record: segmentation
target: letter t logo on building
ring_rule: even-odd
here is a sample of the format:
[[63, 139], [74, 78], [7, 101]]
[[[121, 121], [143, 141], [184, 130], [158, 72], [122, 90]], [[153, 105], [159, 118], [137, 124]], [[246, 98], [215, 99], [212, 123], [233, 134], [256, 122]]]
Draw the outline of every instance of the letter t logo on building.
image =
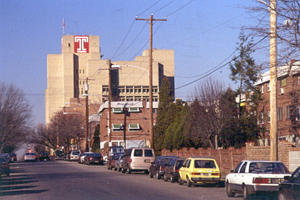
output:
[[77, 53], [89, 53], [89, 38], [88, 36], [80, 35], [82, 36], [79, 35], [75, 36], [74, 37], [74, 52]]

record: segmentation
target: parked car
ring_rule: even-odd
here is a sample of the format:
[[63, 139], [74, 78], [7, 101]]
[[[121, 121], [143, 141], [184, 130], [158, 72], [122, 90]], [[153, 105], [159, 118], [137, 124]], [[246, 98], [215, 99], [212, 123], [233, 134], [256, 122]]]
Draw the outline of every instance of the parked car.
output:
[[226, 192], [228, 197], [233, 197], [237, 193], [242, 193], [244, 198], [245, 199], [249, 199], [250, 195], [260, 191], [269, 192], [274, 192], [278, 191], [279, 183], [283, 180], [285, 176], [290, 176], [289, 172], [285, 165], [281, 162], [277, 161], [264, 161], [246, 160], [242, 160], [233, 171], [226, 176], [225, 180]]
[[10, 162], [16, 162], [17, 161], [17, 157], [15, 153], [12, 152], [9, 154], [10, 158]]
[[1, 178], [2, 174], [6, 174], [4, 175], [8, 176], [10, 175], [9, 166], [9, 160], [8, 160], [3, 156], [4, 157], [0, 157], [0, 176]]
[[114, 169], [116, 170], [116, 166], [115, 164], [116, 162], [119, 158], [120, 157], [124, 155], [125, 154], [120, 153], [122, 154], [118, 153], [116, 153], [111, 156], [109, 156], [107, 163], [107, 169], [111, 170]]
[[91, 153], [87, 154], [84, 158], [84, 164], [90, 165], [91, 164], [103, 164], [103, 159], [101, 154], [99, 153]]
[[94, 152], [85, 152], [79, 155], [78, 163], [83, 164], [84, 163], [84, 159], [88, 154], [92, 154]]
[[185, 160], [182, 166], [179, 171], [179, 178], [178, 182], [182, 185], [185, 181], [186, 182], [188, 187], [192, 186], [194, 184], [217, 184], [220, 182], [221, 174], [220, 176], [220, 171], [217, 163], [215, 159], [209, 158], [205, 158], [197, 157], [199, 158], [190, 157]]
[[39, 156], [39, 160], [42, 161], [50, 161], [50, 156], [49, 158], [50, 153], [45, 151], [41, 151], [43, 152], [40, 152]]
[[79, 159], [80, 151], [78, 150], [72, 150], [70, 153], [70, 161], [78, 161]]
[[59, 150], [56, 150], [55, 153], [55, 160], [61, 160], [65, 159], [65, 155], [63, 151]]
[[154, 150], [150, 148], [130, 148], [125, 151], [125, 154], [123, 160], [122, 167], [122, 171], [123, 173], [128, 172], [129, 174], [133, 171], [143, 171], [146, 173], [150, 172], [148, 171], [151, 164], [151, 162], [153, 162], [155, 157], [154, 152]]
[[169, 181], [174, 182], [178, 181], [179, 173], [179, 169], [182, 167], [184, 160], [183, 158], [173, 158], [168, 164], [165, 168], [164, 173], [164, 180], [166, 181], [171, 180]]
[[171, 160], [172, 159], [176, 158], [178, 157], [164, 156], [159, 156], [158, 159], [155, 159], [154, 162], [152, 162], [149, 168], [149, 176], [151, 179], [154, 175], [157, 179], [161, 179], [164, 176], [165, 168]]
[[115, 168], [113, 168], [117, 171], [121, 171], [122, 170], [122, 166], [124, 155], [120, 155], [122, 156], [119, 156], [118, 160], [115, 161]]
[[24, 159], [25, 163], [27, 161], [37, 161], [38, 157], [39, 156], [35, 153], [31, 152], [32, 153], [27, 152], [26, 154], [25, 152]]
[[291, 176], [286, 176], [284, 177], [284, 181], [279, 184], [278, 200], [295, 200], [300, 199], [300, 167], [298, 167]]

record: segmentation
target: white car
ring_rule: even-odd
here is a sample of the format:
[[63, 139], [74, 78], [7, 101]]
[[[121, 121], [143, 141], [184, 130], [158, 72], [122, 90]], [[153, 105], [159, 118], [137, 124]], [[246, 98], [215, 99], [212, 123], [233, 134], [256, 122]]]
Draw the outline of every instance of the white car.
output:
[[79, 155], [79, 157], [78, 161], [80, 164], [84, 163], [84, 161], [85, 157], [89, 154], [93, 154], [93, 152], [84, 152], [83, 154]]
[[37, 154], [33, 153], [28, 153], [30, 152], [26, 153], [25, 153], [24, 157], [24, 161], [36, 161], [38, 159]]
[[78, 150], [72, 150], [70, 154], [70, 161], [78, 161], [79, 159], [80, 151]]
[[290, 176], [289, 172], [285, 165], [281, 162], [277, 161], [264, 161], [246, 160], [242, 160], [232, 172], [226, 176], [225, 180], [226, 192], [228, 197], [233, 197], [237, 193], [242, 193], [244, 198], [244, 199], [248, 199], [250, 195], [260, 191], [269, 192], [273, 192], [278, 191], [278, 187], [280, 182], [284, 180], [284, 176]]

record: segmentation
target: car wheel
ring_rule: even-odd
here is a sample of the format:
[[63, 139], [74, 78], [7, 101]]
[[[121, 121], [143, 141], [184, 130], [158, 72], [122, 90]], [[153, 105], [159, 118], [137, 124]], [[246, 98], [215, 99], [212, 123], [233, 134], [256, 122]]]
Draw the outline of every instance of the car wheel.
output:
[[164, 181], [167, 182], [168, 182], [168, 179], [166, 175], [164, 175]]
[[244, 185], [243, 188], [243, 198], [244, 200], [248, 200], [249, 199], [249, 195], [247, 187]]
[[153, 178], [153, 175], [151, 171], [149, 173], [149, 177], [152, 178]]
[[187, 187], [191, 187], [192, 185], [192, 183], [188, 177], [189, 176], [186, 177], [187, 181]]
[[117, 171], [117, 169], [118, 168], [114, 167], [114, 170]]
[[227, 181], [225, 186], [226, 188], [226, 193], [228, 197], [234, 197], [235, 195], [234, 191], [233, 193], [230, 185]]
[[175, 182], [175, 180], [173, 176], [170, 177], [170, 182], [173, 183]]
[[160, 177], [158, 170], [156, 173], [156, 177], [157, 179], [161, 179], [161, 175]]
[[183, 181], [179, 176], [178, 181], [179, 185], [183, 185]]
[[283, 192], [280, 191], [278, 194], [278, 200], [287, 200], [288, 199]]
[[122, 168], [122, 173], [124, 173], [125, 175], [126, 169]]

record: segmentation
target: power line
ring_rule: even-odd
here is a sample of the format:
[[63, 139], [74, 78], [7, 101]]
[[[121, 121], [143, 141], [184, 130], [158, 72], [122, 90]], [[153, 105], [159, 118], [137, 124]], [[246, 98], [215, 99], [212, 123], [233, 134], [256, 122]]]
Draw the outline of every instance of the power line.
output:
[[162, 0], [159, 0], [157, 1], [149, 7], [147, 8], [143, 11], [137, 14], [137, 16], [138, 16], [144, 13], [153, 7]]
[[168, 17], [175, 14], [176, 13], [180, 10], [184, 8], [194, 1], [195, 0], [190, 0], [190, 1], [180, 7], [171, 13], [166, 16], [167, 17]]
[[175, 0], [171, 1], [160, 8], [153, 12], [156, 13], [161, 10], [165, 8], [174, 2], [176, 1]]
[[115, 51], [110, 59], [113, 59], [120, 49], [123, 44], [127, 38], [135, 22], [135, 20], [133, 20], [127, 32], [121, 42], [117, 49]]
[[[226, 66], [236, 59], [237, 58], [234, 58], [232, 59], [226, 63], [220, 66], [217, 66], [213, 68], [212, 69], [207, 71], [204, 75], [194, 80], [187, 83], [176, 88], [175, 87], [175, 91], [176, 89], [180, 89], [187, 86], [199, 81], [199, 80], [203, 80], [202, 79], [207, 77], [220, 69]], [[251, 46], [253, 47], [257, 45], [257, 44], [261, 42], [266, 38], [269, 36], [266, 36], [264, 37], [254, 44]], [[234, 52], [237, 51], [236, 49]]]

